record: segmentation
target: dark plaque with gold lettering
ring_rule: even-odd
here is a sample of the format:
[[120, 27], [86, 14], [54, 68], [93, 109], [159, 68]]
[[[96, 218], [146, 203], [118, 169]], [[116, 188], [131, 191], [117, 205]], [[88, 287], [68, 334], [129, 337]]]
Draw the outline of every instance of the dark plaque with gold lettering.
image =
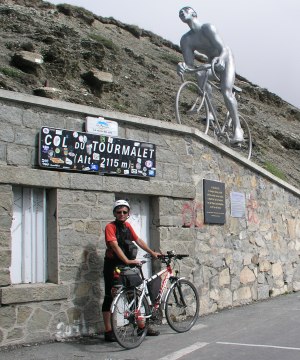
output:
[[204, 223], [209, 224], [225, 224], [225, 184], [217, 181], [207, 180], [203, 180], [204, 204]]

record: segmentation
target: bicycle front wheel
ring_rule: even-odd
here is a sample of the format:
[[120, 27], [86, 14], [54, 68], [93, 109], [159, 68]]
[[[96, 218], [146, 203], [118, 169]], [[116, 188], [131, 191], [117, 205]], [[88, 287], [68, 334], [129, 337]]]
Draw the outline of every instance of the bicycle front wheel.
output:
[[[137, 309], [140, 295], [140, 291], [135, 288], [128, 288], [121, 291], [113, 302], [111, 310], [111, 326], [117, 341], [121, 346], [127, 349], [131, 349], [139, 346], [146, 336], [150, 311], [148, 303], [145, 297], [143, 297], [141, 308]], [[142, 318], [145, 323], [141, 324], [141, 318], [138, 319], [138, 316]]]
[[174, 331], [179, 332], [185, 332], [191, 329], [195, 323], [198, 317], [199, 311], [199, 298], [198, 293], [194, 285], [190, 281], [183, 279], [179, 279], [171, 286], [166, 297], [165, 310], [165, 314], [167, 321], [169, 325]]
[[202, 91], [196, 83], [191, 81], [185, 81], [180, 87], [177, 93], [176, 98], [176, 104], [175, 108], [177, 123], [185, 125], [195, 127], [206, 134], [208, 132], [209, 124], [209, 115], [208, 106], [205, 98]]

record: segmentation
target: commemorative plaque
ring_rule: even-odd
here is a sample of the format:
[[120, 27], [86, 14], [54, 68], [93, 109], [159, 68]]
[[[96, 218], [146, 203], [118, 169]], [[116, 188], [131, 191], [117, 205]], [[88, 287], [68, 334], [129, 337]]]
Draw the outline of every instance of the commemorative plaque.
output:
[[204, 223], [211, 224], [225, 224], [225, 184], [217, 181], [207, 180], [203, 180], [204, 204]]

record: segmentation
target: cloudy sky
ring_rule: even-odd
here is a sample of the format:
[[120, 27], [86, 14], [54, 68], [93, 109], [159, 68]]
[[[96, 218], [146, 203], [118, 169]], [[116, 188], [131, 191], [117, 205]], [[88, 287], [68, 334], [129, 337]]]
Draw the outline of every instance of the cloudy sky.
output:
[[125, 23], [136, 25], [144, 29], [149, 30], [179, 45], [180, 38], [188, 29], [187, 25], [182, 23], [178, 17], [179, 10], [184, 6], [190, 6], [195, 9], [201, 22], [209, 22], [215, 25], [224, 41], [232, 50], [235, 56], [236, 72], [245, 77], [250, 81], [278, 95], [288, 102], [300, 108], [300, 42], [299, 38], [300, 30], [300, 0], [192, 0], [188, 1], [176, 0], [71, 0], [47, 0], [54, 4], [65, 3], [83, 7], [98, 15], [106, 17], [112, 17]]

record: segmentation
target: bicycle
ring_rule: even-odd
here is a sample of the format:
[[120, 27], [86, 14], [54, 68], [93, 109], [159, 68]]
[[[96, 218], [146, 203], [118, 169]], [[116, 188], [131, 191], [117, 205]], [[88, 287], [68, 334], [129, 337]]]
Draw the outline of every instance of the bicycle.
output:
[[[195, 287], [190, 281], [178, 276], [179, 270], [174, 271], [171, 264], [190, 255], [184, 255], [176, 254], [169, 250], [166, 255], [161, 255], [157, 258], [166, 266], [162, 270], [147, 279], [144, 278], [142, 266], [138, 267], [142, 280], [142, 284], [138, 286], [126, 287], [122, 286], [113, 301], [111, 308], [111, 323], [114, 334], [118, 343], [123, 347], [127, 349], [131, 349], [140, 346], [146, 335], [150, 320], [154, 322], [160, 322], [164, 311], [168, 325], [175, 331], [180, 333], [185, 332], [191, 329], [197, 320], [199, 312], [199, 296]], [[159, 281], [159, 287], [157, 293], [152, 296], [149, 290], [152, 283]]]
[[[201, 88], [197, 82], [183, 79], [185, 78], [181, 74], [182, 83], [176, 95], [176, 118], [178, 123], [193, 126], [196, 124], [201, 131], [215, 138], [220, 142], [232, 148], [234, 148], [244, 155], [247, 159], [251, 159], [252, 147], [252, 139], [249, 127], [244, 117], [239, 113], [240, 124], [244, 132], [244, 141], [236, 143], [231, 142], [233, 135], [233, 123], [228, 111], [224, 103], [220, 88], [218, 85], [220, 81], [214, 69], [214, 63], [199, 66], [194, 69], [188, 69], [186, 73], [194, 74], [198, 72], [204, 72], [204, 80]], [[234, 96], [243, 90], [234, 85], [233, 90]], [[209, 79], [209, 71], [211, 70], [214, 79], [217, 83]], [[209, 96], [207, 91], [208, 87], [211, 91], [211, 96]]]

